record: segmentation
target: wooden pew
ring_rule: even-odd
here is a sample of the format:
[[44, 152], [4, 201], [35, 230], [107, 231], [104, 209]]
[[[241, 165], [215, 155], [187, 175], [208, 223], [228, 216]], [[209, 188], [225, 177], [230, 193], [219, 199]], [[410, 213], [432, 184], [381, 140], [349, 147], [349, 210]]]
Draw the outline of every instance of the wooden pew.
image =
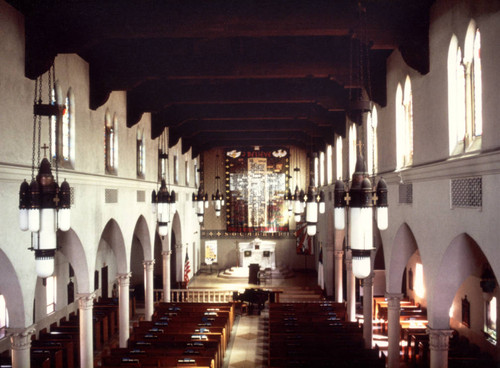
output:
[[62, 366], [65, 368], [74, 368], [75, 364], [74, 363], [74, 359], [73, 342], [68, 340], [69, 341], [61, 341], [57, 342], [53, 341], [34, 340], [31, 344], [32, 349], [57, 350], [62, 350]]

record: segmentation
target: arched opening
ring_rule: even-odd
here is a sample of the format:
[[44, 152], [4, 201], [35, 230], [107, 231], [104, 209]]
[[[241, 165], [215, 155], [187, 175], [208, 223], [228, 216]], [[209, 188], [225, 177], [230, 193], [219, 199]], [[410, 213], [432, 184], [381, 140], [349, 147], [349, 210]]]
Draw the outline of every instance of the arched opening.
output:
[[8, 327], [15, 328], [23, 328], [27, 325], [24, 312], [25, 310], [25, 306], [20, 283], [14, 268], [12, 264], [4, 252], [0, 248], [0, 278], [2, 281], [0, 284], [0, 294], [4, 297], [6, 309], [8, 310], [9, 323]]

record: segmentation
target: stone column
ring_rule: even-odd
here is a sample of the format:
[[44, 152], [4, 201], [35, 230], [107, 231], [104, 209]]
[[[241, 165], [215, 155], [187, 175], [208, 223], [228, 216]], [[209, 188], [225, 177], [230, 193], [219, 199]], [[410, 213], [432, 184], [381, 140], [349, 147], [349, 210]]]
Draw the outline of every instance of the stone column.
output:
[[163, 302], [170, 302], [171, 300], [171, 291], [170, 268], [170, 264], [171, 256], [172, 252], [169, 250], [162, 252], [163, 270]]
[[349, 249], [346, 254], [345, 262], [346, 264], [347, 278], [346, 282], [347, 286], [347, 308], [348, 320], [352, 322], [356, 321], [356, 304], [355, 281], [355, 277], [352, 270], [352, 253]]
[[119, 286], [119, 347], [123, 348], [127, 347], [127, 343], [130, 335], [130, 319], [129, 315], [130, 311], [129, 301], [130, 303], [129, 289], [131, 273], [125, 274], [119, 274], [117, 278]]
[[145, 305], [145, 321], [152, 321], [152, 316], [154, 312], [154, 283], [153, 276], [154, 266], [155, 260], [143, 260], [144, 271]]
[[344, 251], [342, 250], [335, 250], [334, 255], [335, 253], [335, 301], [339, 303], [343, 302], [343, 259]]
[[453, 330], [447, 329], [434, 329], [430, 327], [427, 327], [427, 332], [430, 336], [429, 335], [430, 358], [430, 368], [448, 368], [448, 359], [449, 339], [452, 335]]
[[365, 343], [365, 348], [370, 349], [372, 348], [373, 332], [373, 273], [372, 273], [362, 281], [363, 283], [363, 335]]
[[387, 320], [388, 328], [388, 368], [398, 368], [400, 365], [400, 318], [400, 302], [404, 294], [394, 293], [386, 293], [385, 297], [386, 297], [388, 304], [388, 322]]
[[80, 345], [80, 368], [94, 368], [93, 341], [93, 306], [95, 295], [94, 293], [89, 293], [87, 294], [78, 294], [77, 296], [79, 312], [79, 323]]
[[32, 327], [28, 328], [8, 328], [7, 332], [10, 336], [12, 365], [13, 368], [30, 368], [31, 365], [30, 358], [31, 336], [35, 333], [35, 328]]
[[334, 288], [333, 281], [333, 272], [334, 262], [333, 257], [334, 249], [333, 244], [328, 244], [323, 248], [325, 249], [323, 261], [324, 273], [324, 279], [326, 295], [332, 297]]

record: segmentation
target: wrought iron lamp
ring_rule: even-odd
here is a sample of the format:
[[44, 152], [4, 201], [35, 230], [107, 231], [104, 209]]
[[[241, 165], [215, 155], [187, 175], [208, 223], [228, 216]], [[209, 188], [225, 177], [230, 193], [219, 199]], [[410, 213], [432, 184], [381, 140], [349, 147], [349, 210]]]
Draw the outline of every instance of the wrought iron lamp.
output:
[[168, 152], [166, 146], [166, 133], [163, 133], [159, 142], [159, 154], [158, 159], [160, 164], [159, 168], [161, 175], [160, 186], [157, 192], [153, 189], [152, 196], [153, 213], [156, 213], [158, 225], [158, 230], [159, 234], [162, 238], [168, 234], [168, 227], [171, 217], [171, 213], [175, 213], [176, 209], [176, 195], [174, 190], [169, 191], [167, 185], [169, 177]]
[[215, 175], [216, 187], [216, 193], [212, 195], [212, 200], [214, 203], [215, 213], [217, 217], [220, 217], [222, 206], [224, 206], [224, 196], [221, 194], [219, 186], [220, 177], [219, 174], [219, 155], [216, 155], [215, 171], [216, 177]]
[[335, 226], [336, 230], [345, 230], [346, 210], [347, 212], [348, 233], [350, 238], [350, 247], [352, 251], [352, 257], [353, 272], [356, 277], [362, 279], [367, 277], [371, 272], [371, 253], [373, 249], [373, 207], [375, 204], [377, 211], [377, 224], [379, 229], [383, 230], [387, 229], [388, 223], [388, 213], [387, 184], [383, 178], [380, 179], [376, 188], [372, 188], [372, 184], [369, 179], [362, 156], [358, 155], [355, 171], [353, 175], [350, 189], [346, 192], [344, 184], [340, 179], [335, 184], [334, 206]]
[[[53, 103], [43, 104], [41, 95], [42, 83], [41, 75], [36, 81], [35, 87], [33, 130], [32, 179], [29, 185], [25, 179], [20, 187], [19, 207], [20, 211], [20, 229], [24, 231], [30, 230], [32, 234], [31, 238], [32, 245], [30, 249], [35, 252], [36, 270], [38, 277], [46, 278], [54, 274], [54, 259], [57, 248], [57, 230], [66, 231], [70, 230], [70, 211], [71, 199], [70, 186], [65, 179], [59, 187], [58, 181], [58, 171], [60, 135], [61, 121], [65, 106], [52, 99], [52, 94], [55, 87], [55, 80], [54, 65], [49, 69], [49, 100]], [[42, 116], [48, 117], [48, 135], [49, 145], [40, 146], [42, 137]], [[54, 158], [56, 177], [53, 176], [50, 160], [46, 157], [46, 148], [52, 153], [52, 144], [56, 146]], [[40, 150], [44, 149], [44, 158], [40, 161]], [[35, 169], [38, 165], [38, 172], [35, 178]], [[56, 138], [52, 143], [52, 136]]]
[[201, 186], [200, 186], [197, 193], [193, 193], [193, 197], [192, 199], [195, 204], [196, 208], [196, 213], [200, 224], [203, 223], [205, 210], [208, 206], [208, 197]]

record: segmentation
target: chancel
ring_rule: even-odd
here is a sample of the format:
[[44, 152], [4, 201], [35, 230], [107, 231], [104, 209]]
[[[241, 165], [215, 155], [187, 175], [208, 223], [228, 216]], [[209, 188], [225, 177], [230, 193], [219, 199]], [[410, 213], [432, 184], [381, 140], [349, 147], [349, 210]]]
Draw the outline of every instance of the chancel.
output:
[[241, 267], [245, 269], [251, 264], [258, 264], [261, 269], [276, 269], [276, 256], [275, 251], [276, 243], [271, 241], [263, 241], [257, 238], [252, 241], [248, 243], [246, 242], [241, 242], [238, 244], [239, 254], [239, 263]]
[[500, 366], [498, 335], [499, 291], [500, 133], [499, 68], [500, 0], [398, 0], [148, 1], [0, 0], [0, 335], [0, 367], [68, 368], [169, 367], [374, 367], [487, 368]]

